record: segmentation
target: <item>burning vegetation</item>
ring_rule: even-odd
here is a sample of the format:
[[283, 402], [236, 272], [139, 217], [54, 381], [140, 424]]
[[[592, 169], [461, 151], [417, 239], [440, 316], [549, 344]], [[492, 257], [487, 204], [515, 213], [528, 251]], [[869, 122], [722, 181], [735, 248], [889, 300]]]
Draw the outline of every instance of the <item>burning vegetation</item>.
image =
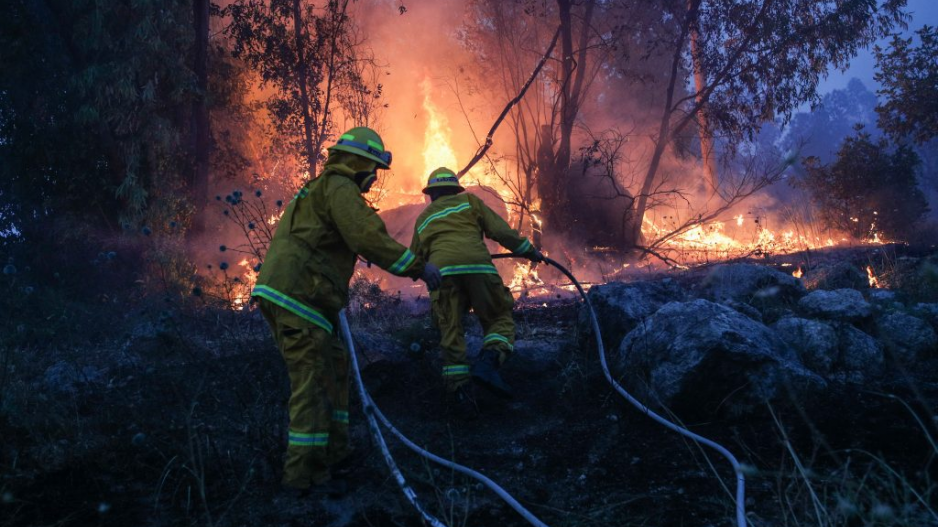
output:
[[[356, 125], [377, 130], [394, 159], [365, 196], [396, 240], [407, 246], [428, 199], [421, 191], [431, 171], [443, 166], [543, 254], [570, 269], [590, 294], [616, 378], [742, 453], [752, 486], [751, 525], [927, 525], [937, 520], [934, 415], [938, 369], [938, 125], [934, 79], [938, 77], [938, 36], [932, 25], [883, 41], [912, 20], [905, 0], [611, 0], [441, 0], [429, 2], [371, 0], [11, 1], [0, 22], [0, 251], [3, 317], [0, 336], [0, 525], [274, 525], [297, 521], [397, 525], [414, 521], [386, 480], [381, 457], [365, 451], [355, 483], [363, 489], [346, 508], [278, 502], [265, 486], [277, 480], [285, 430], [283, 366], [251, 295], [282, 216], [299, 189], [321, 172], [331, 146]], [[517, 362], [507, 364], [520, 398], [501, 406], [481, 400], [489, 420], [476, 427], [451, 426], [427, 372], [440, 370], [425, 285], [360, 260], [352, 277], [349, 311], [373, 396], [400, 423], [441, 452], [488, 453], [478, 465], [558, 524], [716, 524], [731, 516], [732, 501], [711, 484], [714, 471], [727, 482], [733, 477], [678, 441], [669, 442], [611, 401], [592, 351], [597, 341], [573, 283], [555, 267], [518, 258], [499, 258], [494, 265], [515, 299]], [[466, 479], [407, 460], [401, 466], [448, 523], [523, 524]], [[877, 93], [856, 82], [822, 94], [820, 81], [876, 43]], [[361, 445], [367, 442], [363, 415], [354, 407], [352, 436]], [[491, 336], [469, 327], [470, 349]], [[677, 458], [687, 467], [668, 473]]]

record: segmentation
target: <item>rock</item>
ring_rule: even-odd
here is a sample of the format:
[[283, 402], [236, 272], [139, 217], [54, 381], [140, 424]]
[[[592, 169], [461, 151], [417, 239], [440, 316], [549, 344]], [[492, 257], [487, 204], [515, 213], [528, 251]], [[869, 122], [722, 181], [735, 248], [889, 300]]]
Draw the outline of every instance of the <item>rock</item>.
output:
[[870, 289], [868, 295], [868, 300], [873, 303], [886, 305], [892, 307], [897, 302], [896, 293], [893, 291], [886, 289]]
[[92, 366], [85, 366], [81, 367], [61, 361], [49, 367], [44, 373], [44, 382], [51, 389], [58, 392], [67, 393], [76, 393], [79, 384], [103, 381], [106, 371]]
[[[656, 282], [641, 282], [629, 283], [613, 282], [592, 287], [588, 292], [588, 296], [597, 316], [605, 347], [610, 352], [616, 349], [624, 336], [631, 331], [647, 317], [651, 315], [668, 302], [685, 299], [685, 292], [671, 280]], [[595, 346], [590, 342], [593, 338], [592, 326], [587, 308], [580, 309], [578, 324], [581, 348], [586, 349]]]
[[837, 332], [828, 324], [820, 321], [797, 318], [783, 318], [771, 326], [782, 340], [794, 349], [802, 363], [813, 372], [826, 376], [830, 374], [839, 354]]
[[911, 365], [919, 358], [926, 355], [935, 355], [938, 348], [938, 335], [928, 322], [919, 318], [900, 312], [894, 312], [884, 316], [877, 321], [877, 326], [880, 338], [886, 350], [894, 360], [902, 364]]
[[865, 300], [860, 292], [854, 289], [839, 289], [834, 291], [817, 290], [810, 293], [801, 299], [798, 304], [799, 308], [812, 317], [823, 318], [832, 320], [855, 321], [871, 316], [872, 306]]
[[881, 375], [883, 370], [884, 358], [882, 347], [873, 337], [847, 323], [838, 323], [836, 327], [838, 338], [839, 357], [831, 377], [838, 380], [859, 383], [865, 382]]
[[743, 314], [757, 322], [763, 322], [762, 313], [757, 309], [751, 305], [733, 300], [724, 300], [722, 304], [735, 310]]
[[796, 300], [805, 294], [806, 290], [799, 280], [790, 275], [766, 266], [751, 264], [729, 264], [715, 266], [703, 281], [705, 295], [716, 301], [734, 300], [740, 302], [753, 304], [755, 300], [767, 301], [774, 300], [785, 302]]
[[863, 290], [869, 288], [869, 279], [866, 272], [847, 262], [840, 262], [838, 264], [809, 271], [803, 278], [805, 284], [808, 289], [837, 290], [835, 289], [854, 289]]
[[882, 374], [883, 360], [882, 348], [874, 338], [847, 323], [834, 323], [833, 327], [828, 322], [791, 317], [780, 320], [772, 327], [782, 339], [794, 349], [804, 366], [830, 380], [857, 382], [864, 382]]
[[685, 303], [672, 302], [665, 305], [624, 338], [617, 354], [617, 371], [625, 373], [625, 384], [648, 404], [659, 402], [665, 405], [710, 413], [721, 408], [735, 414], [743, 413], [767, 400], [777, 398], [787, 382], [795, 393], [824, 386], [824, 381], [803, 366], [791, 348], [767, 327], [723, 305], [700, 299]]
[[938, 332], [938, 303], [920, 303], [915, 306], [914, 311], [920, 317], [930, 322], [933, 328]]

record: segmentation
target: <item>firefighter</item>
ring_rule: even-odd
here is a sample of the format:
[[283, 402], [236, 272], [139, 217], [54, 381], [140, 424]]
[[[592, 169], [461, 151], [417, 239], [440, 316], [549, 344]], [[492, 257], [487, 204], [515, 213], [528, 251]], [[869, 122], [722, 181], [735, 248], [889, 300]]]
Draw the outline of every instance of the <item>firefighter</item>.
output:
[[[540, 262], [544, 256], [525, 238], [521, 236], [479, 198], [465, 192], [453, 170], [441, 167], [432, 172], [424, 191], [432, 201], [416, 220], [411, 249], [415, 254], [438, 266], [443, 278], [440, 288], [430, 293], [433, 315], [441, 332], [441, 345], [443, 352], [443, 381], [450, 402], [458, 411], [472, 413], [476, 409], [468, 383], [472, 379], [497, 395], [506, 398], [511, 397], [511, 390], [497, 371], [513, 351], [515, 328], [512, 316], [513, 297], [502, 281], [483, 240], [483, 235], [494, 240], [514, 253]], [[471, 308], [478, 317], [484, 332], [482, 349], [476, 362], [470, 368], [461, 317]]]
[[288, 443], [282, 481], [282, 489], [296, 496], [312, 492], [334, 495], [345, 493], [345, 482], [333, 474], [349, 457], [349, 354], [337, 333], [339, 312], [348, 302], [348, 287], [358, 255], [396, 275], [423, 279], [431, 291], [440, 285], [439, 269], [390, 238], [384, 223], [362, 196], [376, 180], [376, 169], [389, 169], [391, 157], [378, 134], [369, 128], [359, 127], [348, 131], [332, 146], [321, 173], [301, 188], [286, 208], [271, 243], [252, 294], [271, 329], [287, 367], [290, 383]]

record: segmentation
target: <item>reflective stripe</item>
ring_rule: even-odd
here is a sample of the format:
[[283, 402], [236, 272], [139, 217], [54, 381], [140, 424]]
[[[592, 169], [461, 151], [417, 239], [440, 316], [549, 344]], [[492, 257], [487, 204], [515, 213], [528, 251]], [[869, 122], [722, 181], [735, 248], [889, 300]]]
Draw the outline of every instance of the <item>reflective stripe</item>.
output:
[[338, 422], [348, 424], [349, 422], [349, 412], [337, 410], [333, 412], [333, 420]]
[[354, 135], [350, 134], [344, 134], [339, 138], [341, 139], [350, 140], [354, 141], [356, 138]]
[[330, 333], [333, 333], [333, 326], [322, 313], [301, 303], [290, 297], [276, 290], [265, 285], [256, 285], [251, 294], [251, 295], [263, 298], [309, 321]]
[[488, 344], [495, 342], [501, 342], [507, 344], [510, 350], [513, 350], [513, 346], [508, 338], [502, 335], [493, 333], [485, 336], [483, 340], [483, 347]]
[[424, 230], [431, 221], [441, 218], [454, 213], [463, 211], [471, 208], [471, 204], [467, 203], [464, 203], [459, 205], [442, 210], [429, 216], [417, 229], [418, 234]]
[[369, 140], [366, 141], [368, 145], [374, 148], [380, 152], [384, 152], [384, 146], [379, 143], [369, 139]]
[[329, 436], [328, 432], [324, 433], [305, 433], [295, 432], [291, 430], [288, 435], [288, 444], [292, 446], [328, 446], [328, 442]]
[[401, 274], [407, 270], [415, 260], [415, 256], [409, 249], [405, 249], [405, 251], [396, 262], [387, 269], [394, 274]]
[[513, 251], [513, 253], [518, 254], [522, 254], [526, 253], [531, 250], [532, 246], [529, 240], [525, 238], [520, 246]]
[[443, 267], [440, 270], [442, 276], [447, 276], [463, 274], [498, 274], [498, 272], [494, 265], [488, 264], [478, 264], [476, 265], [460, 265]]
[[443, 376], [448, 376], [465, 375], [469, 374], [470, 370], [469, 365], [452, 365], [448, 366], [443, 366]]

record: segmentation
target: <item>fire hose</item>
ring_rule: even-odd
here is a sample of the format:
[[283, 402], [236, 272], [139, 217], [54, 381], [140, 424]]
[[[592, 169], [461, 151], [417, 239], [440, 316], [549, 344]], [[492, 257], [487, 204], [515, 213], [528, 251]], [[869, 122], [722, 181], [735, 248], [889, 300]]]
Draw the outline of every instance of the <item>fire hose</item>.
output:
[[[548, 527], [539, 520], [492, 480], [473, 470], [435, 455], [415, 444], [398, 431], [376, 406], [364, 386], [358, 365], [353, 341], [344, 310], [340, 314], [340, 324], [350, 355], [363, 406], [371, 431], [383, 453], [385, 460], [407, 499], [430, 525], [437, 527], [445, 525], [424, 510], [418, 501], [414, 492], [407, 484], [390, 454], [375, 420], [376, 416], [389, 431], [409, 448], [423, 457], [480, 481], [495, 492], [530, 523], [538, 527]], [[736, 499], [735, 510], [737, 527], [746, 527], [745, 494], [745, 480], [741, 465], [733, 454], [723, 446], [676, 424], [656, 413], [635, 398], [616, 381], [609, 370], [597, 316], [585, 291], [570, 271], [551, 258], [544, 258], [545, 263], [556, 268], [570, 280], [581, 296], [589, 312], [604, 376], [617, 392], [638, 410], [665, 427], [685, 437], [715, 450], [730, 462], [736, 475]], [[522, 257], [514, 254], [493, 254], [493, 259]]]

